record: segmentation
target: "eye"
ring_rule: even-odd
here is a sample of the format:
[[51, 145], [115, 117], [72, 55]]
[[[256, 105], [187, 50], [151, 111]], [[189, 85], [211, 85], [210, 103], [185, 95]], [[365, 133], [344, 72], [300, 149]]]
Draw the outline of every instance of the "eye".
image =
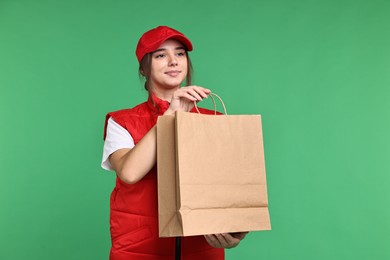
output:
[[180, 56], [186, 56], [186, 53], [183, 51], [179, 52], [175, 55]]
[[161, 58], [165, 57], [165, 54], [163, 53], [157, 53], [157, 55], [156, 53], [154, 57], [157, 58]]

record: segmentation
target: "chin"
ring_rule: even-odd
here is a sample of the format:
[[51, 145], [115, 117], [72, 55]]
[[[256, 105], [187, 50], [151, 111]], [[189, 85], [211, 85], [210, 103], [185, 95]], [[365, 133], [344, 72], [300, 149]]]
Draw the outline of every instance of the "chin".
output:
[[166, 85], [170, 88], [175, 88], [179, 86], [180, 87], [183, 81], [177, 81], [175, 82], [171, 82], [167, 84]]

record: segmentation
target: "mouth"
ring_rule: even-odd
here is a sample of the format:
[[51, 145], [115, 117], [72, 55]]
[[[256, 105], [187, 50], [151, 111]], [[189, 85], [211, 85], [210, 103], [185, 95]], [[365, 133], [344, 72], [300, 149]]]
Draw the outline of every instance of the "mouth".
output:
[[179, 76], [178, 75], [182, 72], [177, 70], [171, 70], [173, 71], [168, 71], [164, 73], [168, 75], [170, 76], [173, 77]]

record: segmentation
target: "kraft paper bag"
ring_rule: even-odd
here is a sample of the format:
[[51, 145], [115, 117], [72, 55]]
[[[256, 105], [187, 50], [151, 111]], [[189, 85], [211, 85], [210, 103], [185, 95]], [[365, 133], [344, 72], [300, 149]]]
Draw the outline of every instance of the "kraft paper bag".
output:
[[158, 178], [159, 237], [186, 236], [271, 229], [269, 216], [261, 120], [261, 115], [207, 115], [184, 112], [176, 112], [175, 116], [160, 116], [157, 123], [157, 156]]
[[158, 184], [158, 201], [159, 223], [159, 237], [183, 236], [183, 231], [180, 219], [179, 219], [177, 190], [176, 161], [175, 136], [175, 116], [166, 115], [158, 118], [157, 125], [157, 162]]

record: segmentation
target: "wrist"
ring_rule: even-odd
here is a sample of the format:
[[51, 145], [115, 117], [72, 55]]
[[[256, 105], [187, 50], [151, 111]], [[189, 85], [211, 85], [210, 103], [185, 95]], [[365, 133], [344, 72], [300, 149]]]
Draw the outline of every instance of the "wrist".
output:
[[170, 108], [169, 108], [162, 114], [165, 115], [174, 115], [175, 111]]

